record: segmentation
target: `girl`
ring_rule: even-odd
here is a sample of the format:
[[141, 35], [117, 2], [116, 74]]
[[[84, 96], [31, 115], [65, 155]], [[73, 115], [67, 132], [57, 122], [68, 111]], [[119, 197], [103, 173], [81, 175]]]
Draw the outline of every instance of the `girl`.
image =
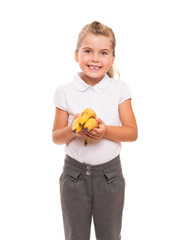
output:
[[[79, 34], [77, 46], [75, 53], [75, 59], [79, 64], [82, 71], [75, 76], [72, 82], [60, 86], [55, 92], [54, 99], [56, 110], [52, 136], [55, 144], [66, 144], [65, 150], [66, 154], [63, 171], [60, 177], [60, 186], [61, 204], [63, 216], [65, 240], [90, 240], [91, 219], [93, 217], [96, 239], [101, 240], [117, 240], [122, 239], [120, 235], [122, 222], [122, 214], [124, 202], [125, 181], [122, 171], [120, 159], [121, 142], [130, 141], [135, 141], [137, 138], [137, 126], [131, 103], [131, 93], [127, 84], [123, 81], [114, 79], [114, 73], [113, 66], [115, 58], [115, 49], [116, 41], [112, 29], [96, 21], [85, 26]], [[72, 128], [73, 121], [77, 118], [79, 113], [87, 108], [91, 108], [96, 112], [99, 126], [90, 131], [82, 131], [78, 133], [73, 133]], [[83, 143], [86, 136], [89, 140], [89, 144], [85, 147]]]

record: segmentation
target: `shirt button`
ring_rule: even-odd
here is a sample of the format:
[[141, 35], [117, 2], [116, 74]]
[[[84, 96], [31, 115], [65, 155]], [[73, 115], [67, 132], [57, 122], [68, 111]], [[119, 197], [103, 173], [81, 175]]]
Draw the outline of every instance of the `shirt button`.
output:
[[86, 171], [86, 174], [89, 175], [90, 175], [90, 171]]
[[90, 166], [85, 167], [88, 169], [86, 170], [90, 170]]

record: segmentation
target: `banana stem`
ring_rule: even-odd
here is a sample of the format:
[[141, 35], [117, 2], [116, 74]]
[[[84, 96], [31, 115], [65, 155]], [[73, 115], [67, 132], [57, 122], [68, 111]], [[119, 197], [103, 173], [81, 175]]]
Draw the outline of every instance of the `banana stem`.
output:
[[88, 144], [89, 139], [87, 137], [84, 142], [84, 146], [87, 146]]

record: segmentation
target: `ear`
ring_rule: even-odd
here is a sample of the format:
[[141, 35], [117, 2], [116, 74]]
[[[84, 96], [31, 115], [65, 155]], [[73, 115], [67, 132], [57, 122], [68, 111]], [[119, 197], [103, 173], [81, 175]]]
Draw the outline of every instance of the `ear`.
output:
[[75, 51], [75, 57], [74, 57], [76, 62], [78, 63], [79, 61], [78, 51], [76, 49]]

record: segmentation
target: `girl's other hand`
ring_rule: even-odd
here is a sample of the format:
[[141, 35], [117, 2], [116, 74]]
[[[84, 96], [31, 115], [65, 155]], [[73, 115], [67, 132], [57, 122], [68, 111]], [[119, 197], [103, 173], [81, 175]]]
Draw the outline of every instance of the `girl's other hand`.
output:
[[98, 123], [98, 128], [94, 128], [94, 129], [90, 131], [86, 131], [85, 133], [86, 137], [93, 139], [99, 140], [99, 139], [103, 138], [106, 132], [107, 127], [106, 126], [104, 122], [99, 118], [96, 118], [96, 119]]

